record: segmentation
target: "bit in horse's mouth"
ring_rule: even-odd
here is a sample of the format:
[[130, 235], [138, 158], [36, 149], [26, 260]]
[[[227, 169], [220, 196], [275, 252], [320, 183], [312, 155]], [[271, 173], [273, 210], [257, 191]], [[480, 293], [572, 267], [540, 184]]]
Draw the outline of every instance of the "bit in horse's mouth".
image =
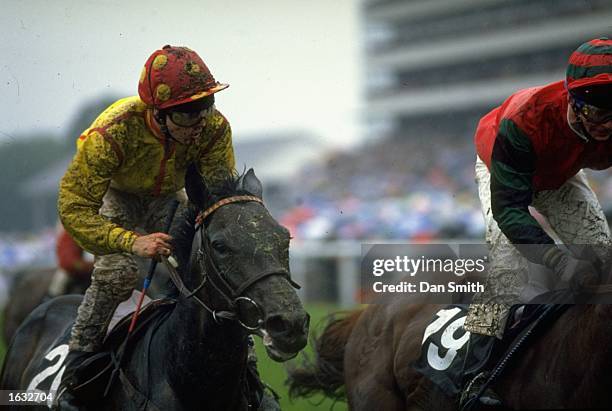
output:
[[296, 353], [289, 353], [282, 351], [276, 347], [272, 338], [269, 334], [265, 329], [260, 329], [261, 334], [264, 346], [269, 356], [274, 360], [278, 362], [283, 362], [293, 358], [298, 354]]

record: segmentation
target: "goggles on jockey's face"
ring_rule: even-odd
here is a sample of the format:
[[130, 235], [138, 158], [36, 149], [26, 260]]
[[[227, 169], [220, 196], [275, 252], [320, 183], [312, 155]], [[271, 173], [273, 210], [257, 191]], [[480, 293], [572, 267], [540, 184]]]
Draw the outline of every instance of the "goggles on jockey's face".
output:
[[591, 123], [598, 124], [604, 124], [612, 121], [612, 110], [608, 109], [603, 109], [590, 105], [586, 104], [582, 104], [579, 108], [579, 113], [583, 118], [585, 120]]
[[612, 121], [612, 108], [609, 104], [610, 98], [609, 89], [588, 89], [576, 91], [570, 91], [571, 103], [576, 115], [580, 115], [582, 119], [590, 123], [597, 124], [603, 124]]
[[200, 112], [189, 113], [183, 112], [178, 112], [174, 111], [169, 113], [170, 120], [175, 124], [180, 127], [192, 127], [201, 123], [204, 117], [207, 110]]
[[180, 127], [193, 127], [201, 123], [203, 119], [214, 111], [214, 95], [210, 95], [199, 100], [172, 108], [168, 113], [168, 115], [173, 123]]

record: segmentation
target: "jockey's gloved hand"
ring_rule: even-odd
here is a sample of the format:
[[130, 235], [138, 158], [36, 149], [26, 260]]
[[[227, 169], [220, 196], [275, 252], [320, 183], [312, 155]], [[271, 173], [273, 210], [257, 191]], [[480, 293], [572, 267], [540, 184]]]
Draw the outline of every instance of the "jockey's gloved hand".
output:
[[568, 283], [572, 291], [576, 292], [586, 287], [599, 285], [600, 281], [600, 274], [594, 263], [588, 260], [578, 259], [556, 247], [553, 247], [544, 254], [543, 259], [544, 265], [553, 270], [559, 279]]

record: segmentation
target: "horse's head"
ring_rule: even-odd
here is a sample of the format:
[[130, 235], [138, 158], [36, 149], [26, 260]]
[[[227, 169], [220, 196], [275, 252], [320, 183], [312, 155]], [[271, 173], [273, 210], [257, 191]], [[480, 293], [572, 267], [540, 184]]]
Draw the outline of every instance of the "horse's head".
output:
[[186, 188], [190, 200], [200, 212], [191, 257], [191, 273], [201, 277], [202, 298], [214, 312], [215, 319], [224, 316], [236, 320], [251, 333], [260, 335], [271, 358], [278, 361], [284, 361], [293, 357], [306, 345], [310, 317], [305, 311], [294, 289], [297, 285], [291, 279], [289, 272], [289, 232], [272, 217], [262, 203], [262, 186], [252, 169], [240, 177], [228, 176], [222, 184], [208, 187], [193, 165], [187, 173]]

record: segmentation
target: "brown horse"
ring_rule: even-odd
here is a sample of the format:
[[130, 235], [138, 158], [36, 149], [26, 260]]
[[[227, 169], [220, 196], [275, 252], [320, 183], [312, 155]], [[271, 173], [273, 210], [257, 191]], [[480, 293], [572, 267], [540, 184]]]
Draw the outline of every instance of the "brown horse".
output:
[[[456, 399], [448, 398], [431, 382], [413, 369], [410, 365], [420, 356], [423, 334], [435, 313], [444, 306], [438, 305], [410, 304], [398, 300], [387, 305], [371, 305], [364, 309], [347, 313], [330, 321], [316, 341], [316, 363], [290, 372], [289, 382], [292, 395], [305, 396], [318, 392], [337, 399], [347, 398], [350, 410], [457, 410], [459, 406]], [[510, 363], [493, 388], [503, 399], [505, 407], [512, 409], [591, 408], [612, 409], [612, 376], [610, 369], [612, 362], [612, 305], [575, 305], [566, 310], [555, 322], [542, 329], [538, 338], [533, 338]]]

